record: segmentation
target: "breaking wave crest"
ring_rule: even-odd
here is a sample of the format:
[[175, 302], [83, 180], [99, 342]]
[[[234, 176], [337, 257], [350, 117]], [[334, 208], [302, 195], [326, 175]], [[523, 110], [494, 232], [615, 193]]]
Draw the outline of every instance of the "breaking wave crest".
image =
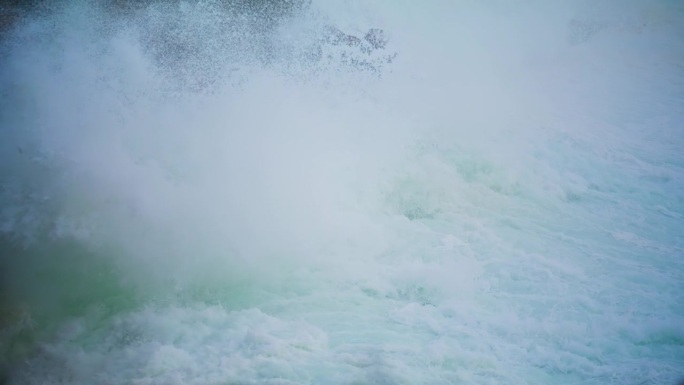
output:
[[684, 149], [682, 7], [674, 2], [521, 2], [400, 4], [395, 2], [242, 1], [59, 2], [2, 8], [0, 60], [0, 305], [1, 381], [13, 384], [305, 384], [443, 384], [452, 383], [671, 384], [684, 377], [683, 249], [684, 207]]

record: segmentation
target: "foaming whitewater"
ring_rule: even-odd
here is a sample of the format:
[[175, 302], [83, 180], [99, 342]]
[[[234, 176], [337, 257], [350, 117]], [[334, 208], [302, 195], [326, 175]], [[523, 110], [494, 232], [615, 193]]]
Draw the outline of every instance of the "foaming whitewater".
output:
[[381, 1], [280, 1], [63, 2], [1, 9], [0, 126], [0, 366], [3, 384], [676, 384], [684, 378], [684, 81], [684, 7], [676, 1], [395, 2]]

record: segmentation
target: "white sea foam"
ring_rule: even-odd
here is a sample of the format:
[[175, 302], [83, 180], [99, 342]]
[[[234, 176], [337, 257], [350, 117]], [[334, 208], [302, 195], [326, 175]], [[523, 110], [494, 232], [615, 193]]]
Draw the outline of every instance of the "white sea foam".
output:
[[[22, 16], [3, 32], [2, 59], [0, 227], [3, 314], [0, 319], [3, 375], [10, 384], [448, 384], [452, 383], [671, 384], [684, 378], [683, 223], [684, 216], [683, 103], [684, 9], [674, 2], [432, 2], [418, 4], [381, 1], [316, 2], [291, 12], [232, 10], [220, 2], [159, 3], [122, 9], [77, 2], [53, 5]], [[381, 29], [388, 42], [378, 50], [363, 36], [371, 29]]]

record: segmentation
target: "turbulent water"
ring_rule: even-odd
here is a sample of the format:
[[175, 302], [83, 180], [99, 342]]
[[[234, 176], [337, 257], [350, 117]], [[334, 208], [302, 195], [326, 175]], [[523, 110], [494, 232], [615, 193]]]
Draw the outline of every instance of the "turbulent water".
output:
[[3, 18], [0, 51], [0, 383], [24, 384], [674, 384], [684, 379], [684, 4], [679, 1], [419, 1], [361, 0], [263, 3], [252, 1], [95, 2], [82, 0], [21, 9]]

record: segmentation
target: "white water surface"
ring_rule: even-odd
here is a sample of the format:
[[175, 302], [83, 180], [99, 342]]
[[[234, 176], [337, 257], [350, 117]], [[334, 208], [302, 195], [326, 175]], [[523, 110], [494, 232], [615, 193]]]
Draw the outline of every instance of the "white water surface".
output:
[[[2, 33], [0, 68], [0, 302], [0, 382], [18, 384], [674, 384], [684, 379], [684, 3], [677, 1], [465, 1], [315, 0], [309, 5], [276, 15], [247, 10], [232, 12], [220, 1], [151, 2], [132, 7], [83, 0], [63, 2], [21, 13]], [[386, 47], [368, 51], [368, 29], [382, 29]], [[331, 43], [332, 27], [361, 40], [357, 46]]]

